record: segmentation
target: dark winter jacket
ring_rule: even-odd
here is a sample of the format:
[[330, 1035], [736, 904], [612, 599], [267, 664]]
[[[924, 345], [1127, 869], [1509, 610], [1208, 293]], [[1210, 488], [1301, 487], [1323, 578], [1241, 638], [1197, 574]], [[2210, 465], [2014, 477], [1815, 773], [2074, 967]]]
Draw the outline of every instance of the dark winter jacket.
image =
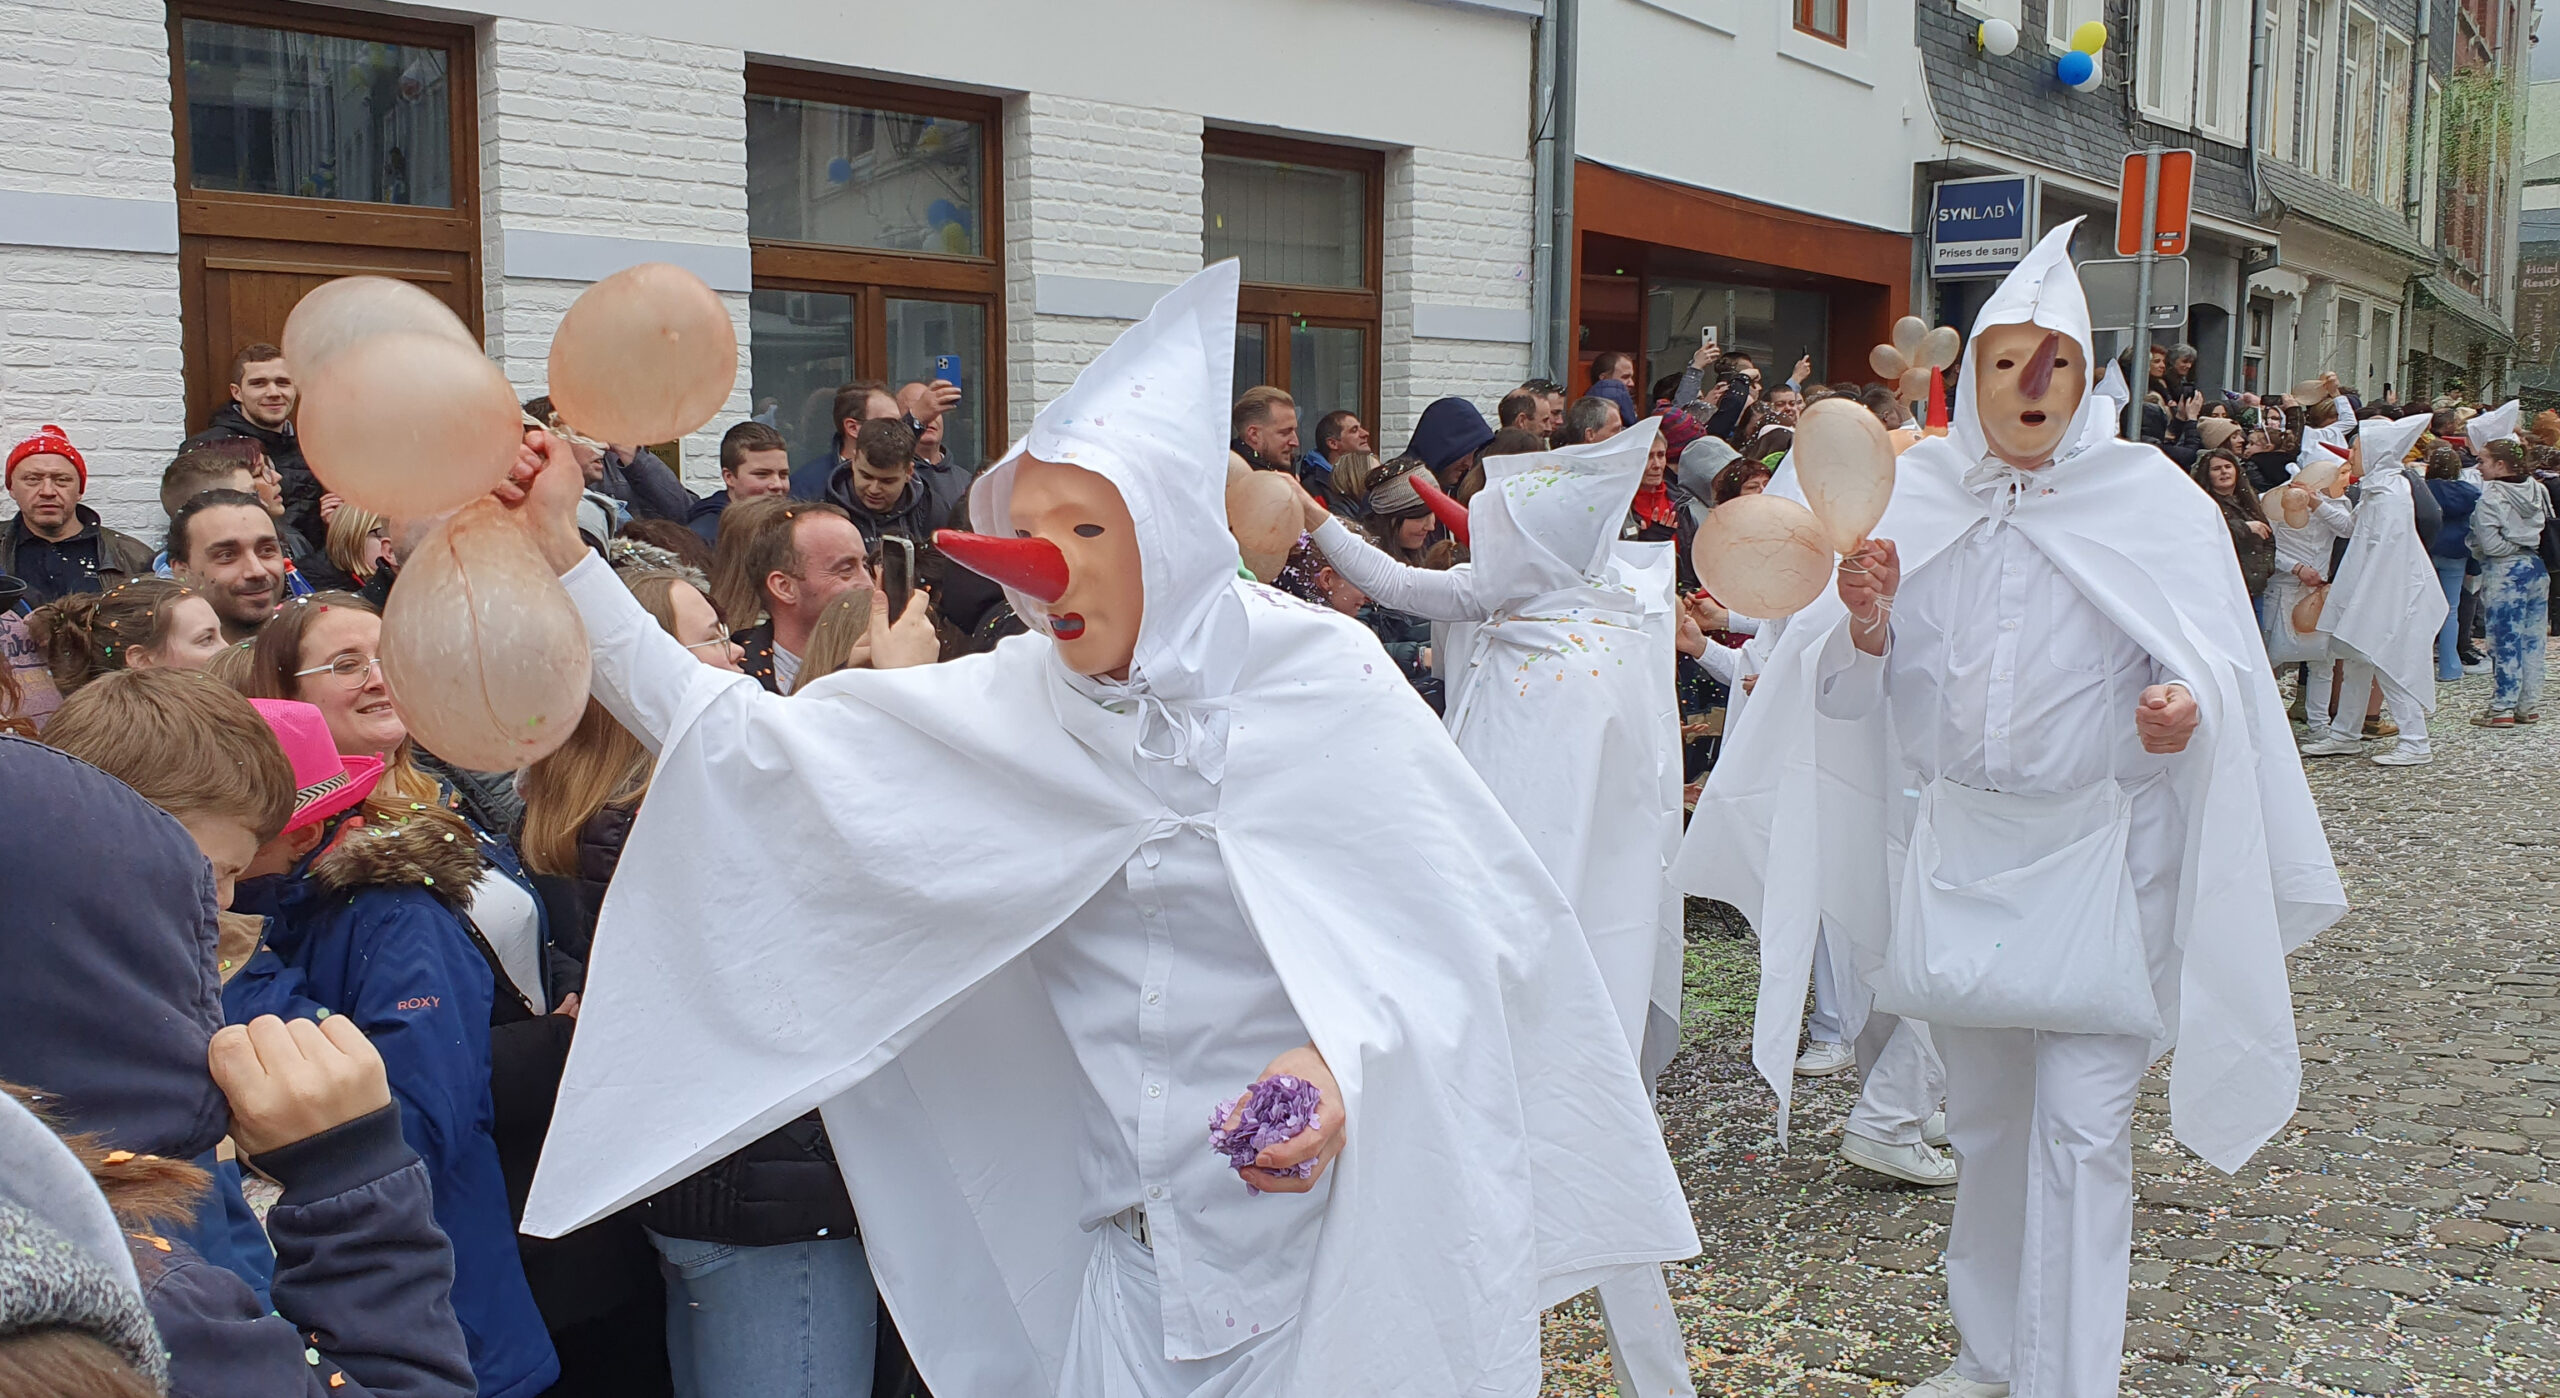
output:
[[864, 505], [852, 485], [850, 465], [841, 468], [830, 477], [825, 498], [848, 511], [862, 536], [868, 553], [876, 559], [883, 534], [906, 538], [916, 544], [920, 551], [931, 546], [934, 533], [942, 522], [935, 514], [931, 491], [921, 476], [912, 476], [898, 500], [887, 510], [875, 511]]
[[13, 516], [0, 531], [0, 572], [14, 575], [25, 586], [24, 600], [37, 606], [72, 593], [101, 591], [136, 577], [150, 577], [155, 550], [138, 540], [103, 525], [97, 512], [85, 505], [75, 506], [75, 517], [83, 528], [70, 539], [57, 542], [41, 539], [28, 529], [22, 517]]
[[264, 455], [278, 473], [284, 505], [284, 524], [307, 541], [326, 539], [326, 525], [320, 514], [320, 498], [327, 490], [308, 466], [291, 423], [279, 430], [262, 427], [250, 421], [236, 402], [223, 404], [205, 429], [184, 441], [180, 450], [210, 441], [244, 438], [258, 442]]
[[732, 635], [732, 641], [741, 647], [740, 667], [743, 672], [754, 678], [769, 692], [781, 693], [774, 663], [775, 630], [770, 620]]
[[[637, 1211], [643, 1224], [661, 1235], [741, 1246], [757, 1247], [857, 1236], [857, 1221], [822, 1122], [814, 1111], [648, 1198]], [[590, 819], [580, 833], [578, 882], [585, 914], [591, 922], [618, 863], [637, 808], [608, 806]]]
[[[211, 869], [181, 826], [112, 778], [35, 742], [0, 737], [0, 808], [46, 812], [46, 838], [0, 843], [0, 965], [0, 1077], [37, 1089], [64, 1131], [96, 1133], [109, 1147], [188, 1160], [203, 1156], [229, 1128], [228, 1106], [206, 1068], [209, 1038], [222, 1021]], [[271, 1310], [241, 1279], [168, 1236], [135, 1238], [132, 1250], [181, 1398], [300, 1394], [321, 1398], [398, 1394], [419, 1398], [465, 1398], [474, 1391], [464, 1338], [452, 1312], [453, 1252], [432, 1218], [428, 1174], [387, 1110], [258, 1157], [256, 1164], [286, 1186], [265, 1224], [277, 1252]]]
[[1333, 484], [1334, 464], [1319, 451], [1309, 450], [1301, 454], [1294, 465], [1294, 472], [1299, 482], [1318, 503], [1329, 512], [1337, 512], [1338, 501]]
[[1455, 396], [1435, 400], [1422, 412], [1405, 454], [1422, 460], [1437, 474], [1489, 444], [1496, 433], [1471, 401]]
[[456, 1275], [453, 1293], [482, 1398], [531, 1398], [555, 1382], [560, 1369], [519, 1259], [506, 1179], [496, 1139], [500, 1109], [492, 1088], [492, 1015], [498, 988], [490, 957], [466, 920], [467, 900], [484, 867], [480, 844], [468, 823], [445, 809], [425, 805], [398, 822], [343, 832], [286, 875], [241, 882], [234, 907], [270, 917], [268, 942], [224, 992], [224, 1007], [235, 1021], [270, 1012], [291, 1013], [302, 997], [350, 1018], [372, 1039], [386, 1064], [407, 1140], [428, 1165], [437, 1222], [452, 1240]]
[[603, 475], [591, 488], [623, 504], [635, 518], [688, 522], [695, 498], [683, 486], [673, 470], [643, 446], [627, 462], [612, 450], [603, 454]]
[[2467, 481], [2430, 479], [2423, 482], [2423, 491], [2433, 495], [2440, 517], [2440, 524], [2427, 542], [2429, 553], [2437, 559], [2469, 560], [2468, 537], [2471, 517], [2482, 496], [2482, 488]]
[[822, 455], [796, 465], [792, 470], [789, 479], [789, 495], [795, 499], [815, 501], [827, 498], [828, 485], [837, 470], [850, 468], [847, 459], [837, 451], [831, 450]]
[[695, 500], [684, 521], [707, 545], [717, 548], [721, 517], [731, 503], [730, 492], [725, 488]]
[[1443, 711], [1445, 692], [1442, 680], [1424, 663], [1423, 654], [1431, 644], [1431, 624], [1424, 619], [1371, 602], [1362, 605], [1355, 618], [1373, 632], [1411, 684], [1436, 713]]

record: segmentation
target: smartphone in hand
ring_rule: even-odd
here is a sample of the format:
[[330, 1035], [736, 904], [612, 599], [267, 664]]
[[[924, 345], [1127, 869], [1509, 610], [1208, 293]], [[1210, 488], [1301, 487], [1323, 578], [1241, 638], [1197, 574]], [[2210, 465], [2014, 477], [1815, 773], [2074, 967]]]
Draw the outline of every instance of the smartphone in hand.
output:
[[944, 354], [935, 357], [932, 375], [934, 379], [950, 383], [956, 388], [964, 388], [962, 358], [959, 354]]
[[880, 538], [877, 565], [878, 582], [885, 595], [892, 625], [902, 616], [914, 591], [916, 546], [911, 539], [884, 533]]

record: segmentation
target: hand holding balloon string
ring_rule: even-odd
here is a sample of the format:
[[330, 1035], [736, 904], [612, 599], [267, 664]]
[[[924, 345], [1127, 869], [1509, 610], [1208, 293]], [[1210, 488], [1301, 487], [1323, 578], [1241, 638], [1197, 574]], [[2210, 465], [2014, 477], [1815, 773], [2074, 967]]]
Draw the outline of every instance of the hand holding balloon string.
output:
[[1864, 653], [1879, 656], [1885, 653], [1893, 601], [1898, 591], [1900, 571], [1897, 545], [1890, 539], [1870, 539], [1862, 541], [1838, 566], [1837, 592], [1850, 612], [1852, 642]]

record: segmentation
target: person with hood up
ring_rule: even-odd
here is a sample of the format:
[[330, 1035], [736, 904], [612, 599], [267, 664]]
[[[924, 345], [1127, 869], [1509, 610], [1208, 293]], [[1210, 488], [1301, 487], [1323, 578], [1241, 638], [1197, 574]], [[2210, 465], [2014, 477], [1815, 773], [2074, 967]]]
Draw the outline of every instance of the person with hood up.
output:
[[[1443, 571], [1406, 567], [1357, 538], [1310, 497], [1301, 502], [1315, 544], [1335, 570], [1380, 604], [1452, 625], [1445, 718], [1450, 735], [1565, 893], [1608, 990], [1629, 1053], [1649, 1086], [1679, 1045], [1682, 905], [1664, 875], [1679, 836], [1683, 774], [1674, 672], [1675, 568], [1668, 542], [1619, 542], [1617, 528], [1662, 449], [1654, 419], [1598, 444], [1490, 458], [1485, 487], [1468, 507], [1442, 504], [1450, 527], [1470, 538], [1471, 561]], [[1624, 1393], [1691, 1392], [1684, 1347], [1658, 1273], [1628, 1275], [1600, 1294]]]
[[[379, 1057], [354, 1025], [222, 1024], [215, 873], [185, 826], [110, 775], [36, 742], [0, 736], [0, 804], [47, 814], [45, 839], [0, 842], [0, 884], [11, 891], [0, 920], [0, 1079], [31, 1090], [33, 1105], [79, 1145], [77, 1161], [7, 1093], [0, 1093], [0, 1229], [23, 1210], [84, 1256], [41, 1269], [94, 1323], [81, 1325], [175, 1398], [402, 1395], [406, 1398], [470, 1398], [474, 1383], [451, 1303], [453, 1252], [432, 1219], [427, 1172], [402, 1139]], [[206, 1177], [185, 1162], [208, 1155], [226, 1134], [283, 1192], [264, 1220], [276, 1257], [270, 1305], [234, 1272], [209, 1262], [173, 1230], [195, 1212]], [[103, 1279], [138, 1293], [147, 1322], [96, 1286]], [[287, 816], [237, 816], [243, 829]], [[25, 1255], [0, 1244], [0, 1266]], [[102, 1185], [119, 1217], [95, 1201]]]
[[2451, 606], [2419, 530], [2423, 522], [2412, 495], [2425, 487], [2412, 478], [2403, 459], [2430, 423], [2424, 414], [2395, 419], [2376, 418], [2363, 421], [2354, 455], [2360, 485], [2349, 542], [2320, 613], [2318, 630], [2329, 638], [2340, 660], [2341, 683], [2331, 730], [2301, 747], [2303, 757], [2349, 755], [2362, 752], [2361, 725], [2368, 695], [2377, 684], [2399, 736], [2396, 746], [2371, 760], [2386, 766], [2424, 765], [2432, 761], [2427, 719], [2436, 707], [2436, 640]]
[[[585, 1005], [525, 1227], [546, 1236], [624, 1206], [818, 1106], [836, 1146], [879, 1288], [930, 1388], [941, 1397], [1533, 1393], [1539, 1379], [1538, 1311], [1621, 1271], [1694, 1252], [1694, 1232], [1645, 1094], [1562, 894], [1373, 638], [1353, 620], [1239, 578], [1221, 463], [1240, 272], [1231, 260], [1198, 273], [1095, 359], [971, 491], [973, 534], [945, 533], [945, 556], [1000, 580], [1033, 633], [940, 665], [924, 607], [872, 621], [874, 668], [837, 671], [787, 701], [694, 661], [573, 538], [574, 463], [538, 434], [503, 489], [585, 616], [599, 698], [659, 759], [601, 916]], [[1320, 1093], [1304, 1129], [1235, 1163], [1209, 1146], [1250, 1085], [1279, 1074]], [[921, 789], [955, 817], [922, 845], [879, 815]]]
[[1478, 408], [1466, 398], [1452, 396], [1436, 400], [1427, 406], [1420, 417], [1404, 456], [1423, 461], [1444, 491], [1454, 493], [1477, 463], [1480, 451], [1492, 441], [1496, 433]]
[[1679, 869], [1688, 890], [1732, 902], [1750, 917], [1765, 947], [1753, 1057], [1784, 1105], [1816, 930], [1853, 939], [1852, 965], [1886, 1012], [1925, 1020], [1947, 1064], [1948, 1130], [1964, 1166], [1947, 1250], [1949, 1295], [1962, 1345], [1952, 1368], [1908, 1392], [1933, 1398], [2113, 1398], [2122, 1364], [2132, 1220], [2132, 1108], [2143, 1074], [2174, 1044], [2170, 1118], [2180, 1141], [2219, 1169], [2234, 1172], [2292, 1117], [2301, 1078], [2284, 954], [2343, 914], [2345, 902], [2255, 629], [2220, 510], [2155, 449], [2093, 431], [2088, 307], [2067, 254], [2076, 219], [2049, 234], [1989, 297], [1972, 330], [1952, 430], [1900, 455], [1890, 507], [1826, 592], [1791, 618], [1691, 822]]

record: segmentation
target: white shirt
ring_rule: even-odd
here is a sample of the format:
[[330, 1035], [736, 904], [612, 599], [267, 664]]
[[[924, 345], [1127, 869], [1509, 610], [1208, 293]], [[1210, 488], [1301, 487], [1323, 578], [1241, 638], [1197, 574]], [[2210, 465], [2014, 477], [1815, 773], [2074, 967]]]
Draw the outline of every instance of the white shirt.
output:
[[2334, 543], [2350, 534], [2354, 516], [2344, 500], [2317, 493], [2312, 514], [2304, 527], [2295, 530], [2283, 521], [2280, 510], [2270, 512], [2278, 571], [2289, 573], [2294, 567], [2308, 565], [2326, 577], [2330, 570]]
[[470, 918], [495, 953], [510, 982], [537, 1014], [548, 1012], [541, 973], [540, 910], [533, 895], [493, 866], [473, 885]]
[[1974, 788], [2024, 794], [2062, 794], [2111, 777], [2132, 782], [2165, 769], [2167, 757], [2144, 753], [2134, 721], [2142, 690], [2174, 679], [2086, 598], [2019, 529], [1986, 521], [1971, 528], [1941, 555], [1904, 578], [1893, 605], [1888, 656], [1875, 658], [1855, 649], [1849, 622], [1834, 631], [1821, 661], [1817, 711], [1835, 720], [1864, 718], [1885, 700], [1903, 760], [1924, 782], [1941, 776]]
[[[1252, 1194], [1208, 1141], [1212, 1106], [1233, 1102], [1277, 1056], [1309, 1038], [1262, 945], [1244, 919], [1212, 835], [1183, 825], [1145, 844], [1100, 891], [1029, 953], [1082, 1066], [1108, 1111], [1081, 1142], [1089, 1226], [1134, 1206], [1145, 1208], [1160, 1288], [1167, 1358], [1196, 1360], [1264, 1335], [1297, 1315], [1330, 1182], [1306, 1194]], [[1176, 816], [1214, 820], [1219, 790], [1190, 765], [1142, 760], [1137, 771]], [[1190, 760], [1217, 767], [1225, 742], [1223, 711], [1212, 708], [1194, 735]], [[1071, 676], [1073, 687], [1107, 708], [1129, 703], [1129, 688]]]
[[1335, 571], [1379, 605], [1431, 621], [1466, 622], [1487, 620], [1490, 609], [1477, 598], [1472, 567], [1462, 564], [1444, 571], [1407, 566], [1354, 534], [1337, 518], [1328, 518], [1313, 534], [1315, 544]]

